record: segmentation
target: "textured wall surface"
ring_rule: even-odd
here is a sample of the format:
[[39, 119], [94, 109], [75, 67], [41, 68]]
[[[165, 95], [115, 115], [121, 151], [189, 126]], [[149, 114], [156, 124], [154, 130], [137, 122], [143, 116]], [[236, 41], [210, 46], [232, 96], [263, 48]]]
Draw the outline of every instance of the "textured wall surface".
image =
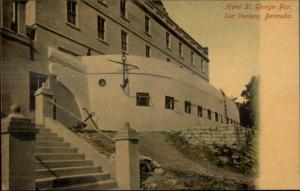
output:
[[203, 126], [198, 128], [186, 129], [185, 129], [174, 131], [174, 133], [178, 133], [178, 135], [182, 137], [188, 141], [191, 145], [198, 145], [200, 144], [211, 145], [215, 144], [220, 145], [225, 145], [231, 147], [236, 147], [241, 145], [245, 143], [246, 139], [247, 129], [243, 127], [234, 125], [220, 125], [216, 126]]

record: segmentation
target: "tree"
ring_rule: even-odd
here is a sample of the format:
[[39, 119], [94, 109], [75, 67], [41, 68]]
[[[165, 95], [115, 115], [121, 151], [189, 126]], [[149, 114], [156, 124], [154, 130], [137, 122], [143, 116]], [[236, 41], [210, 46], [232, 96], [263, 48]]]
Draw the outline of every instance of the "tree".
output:
[[240, 115], [240, 121], [241, 125], [246, 127], [253, 128], [257, 127], [258, 123], [259, 109], [259, 77], [257, 76], [252, 76], [252, 77], [249, 83], [245, 85], [245, 89], [242, 91], [241, 96], [246, 100], [241, 103], [237, 102], [237, 105], [239, 109]]

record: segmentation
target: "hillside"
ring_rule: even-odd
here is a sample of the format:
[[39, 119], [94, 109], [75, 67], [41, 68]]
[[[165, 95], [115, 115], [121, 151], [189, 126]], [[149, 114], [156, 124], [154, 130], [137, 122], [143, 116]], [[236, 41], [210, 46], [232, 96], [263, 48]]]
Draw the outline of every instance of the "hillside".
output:
[[139, 134], [140, 140], [140, 153], [151, 158], [162, 166], [166, 171], [165, 175], [155, 176], [150, 176], [146, 181], [144, 186], [149, 189], [223, 189], [254, 189], [253, 177], [234, 172], [229, 169], [221, 168], [206, 161], [193, 160], [191, 156], [184, 155], [182, 151], [174, 146], [173, 140], [169, 137], [167, 133], [153, 132], [145, 132]]

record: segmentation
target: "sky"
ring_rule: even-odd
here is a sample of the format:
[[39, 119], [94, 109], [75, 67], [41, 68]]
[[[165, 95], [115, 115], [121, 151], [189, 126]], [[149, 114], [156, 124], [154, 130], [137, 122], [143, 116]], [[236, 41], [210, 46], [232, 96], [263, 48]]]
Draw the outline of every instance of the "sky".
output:
[[[209, 67], [210, 83], [217, 88], [222, 88], [227, 96], [238, 98], [239, 102], [243, 100], [240, 95], [245, 86], [250, 80], [252, 75], [258, 75], [259, 59], [259, 21], [250, 19], [223, 19], [228, 10], [224, 9], [229, 2], [225, 1], [191, 0], [164, 0], [163, 3], [170, 17], [185, 31], [201, 45], [209, 48]], [[230, 10], [235, 12], [240, 11]]]

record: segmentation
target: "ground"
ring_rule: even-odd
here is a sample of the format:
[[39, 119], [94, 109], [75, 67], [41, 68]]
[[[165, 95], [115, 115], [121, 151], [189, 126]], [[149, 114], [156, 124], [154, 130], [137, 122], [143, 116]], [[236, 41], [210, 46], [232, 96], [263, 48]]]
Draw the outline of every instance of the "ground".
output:
[[191, 157], [184, 154], [177, 148], [175, 146], [173, 141], [167, 133], [155, 132], [149, 132], [145, 133], [140, 133], [140, 153], [150, 157], [161, 165], [162, 167], [166, 169], [166, 174], [157, 176], [156, 175], [149, 177], [143, 185], [146, 189], [180, 189], [219, 189], [224, 190], [241, 189], [254, 189], [254, 178], [251, 176], [234, 172], [231, 170], [226, 168], [222, 168], [212, 164], [208, 161], [193, 160]]

